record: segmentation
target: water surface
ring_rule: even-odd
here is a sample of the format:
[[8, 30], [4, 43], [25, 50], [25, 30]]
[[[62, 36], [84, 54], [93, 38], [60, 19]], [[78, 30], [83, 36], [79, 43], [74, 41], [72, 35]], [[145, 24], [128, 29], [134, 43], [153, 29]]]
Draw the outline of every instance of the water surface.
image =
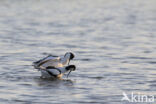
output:
[[[78, 104], [82, 103], [89, 104], [131, 104], [126, 101], [121, 101], [123, 91], [129, 95], [133, 92], [149, 95], [156, 95], [156, 47], [156, 1], [154, 0], [106, 0], [26, 0], [28, 1], [20, 0], [0, 0], [0, 71], [0, 100], [1, 104]], [[76, 57], [71, 63], [77, 65], [77, 70], [70, 75], [69, 80], [64, 76], [64, 80], [48, 80], [40, 78], [40, 73], [31, 66], [32, 62], [46, 56], [45, 53], [48, 53], [56, 55], [64, 55], [64, 53], [70, 51], [74, 53]]]

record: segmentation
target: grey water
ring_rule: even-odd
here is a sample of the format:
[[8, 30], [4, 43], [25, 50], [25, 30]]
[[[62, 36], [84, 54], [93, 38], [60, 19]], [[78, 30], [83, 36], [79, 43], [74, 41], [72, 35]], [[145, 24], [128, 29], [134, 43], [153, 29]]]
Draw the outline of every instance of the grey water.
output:
[[[130, 102], [126, 100], [122, 101], [124, 91], [129, 98], [132, 93], [139, 95], [155, 96], [155, 104], [156, 102], [156, 0], [1, 0], [0, 3], [0, 104], [82, 104], [143, 104], [154, 104], [154, 102]], [[72, 52], [75, 54], [75, 58], [70, 62], [77, 67], [76, 71], [72, 72], [69, 78], [63, 77], [64, 80], [53, 80], [40, 78], [40, 73], [31, 66], [33, 62], [38, 60], [44, 57], [48, 54], [59, 55], [63, 55], [67, 52]]]

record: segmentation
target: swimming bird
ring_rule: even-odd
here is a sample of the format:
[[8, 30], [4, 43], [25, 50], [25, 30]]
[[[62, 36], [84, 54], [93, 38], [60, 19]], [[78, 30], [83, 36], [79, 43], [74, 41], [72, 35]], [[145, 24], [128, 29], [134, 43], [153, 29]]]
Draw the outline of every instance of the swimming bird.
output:
[[49, 55], [46, 57], [38, 61], [34, 62], [33, 63], [34, 68], [39, 69], [42, 67], [42, 68], [45, 67], [43, 68], [52, 67], [58, 68], [56, 67], [62, 67], [66, 65], [69, 65], [70, 59], [71, 61], [74, 57], [74, 54], [70, 52], [68, 52], [63, 56], [65, 57], [60, 58], [62, 57], [57, 56]]
[[75, 65], [68, 65], [70, 66], [61, 67], [57, 68], [49, 66], [45, 68], [42, 68], [40, 69], [41, 73], [41, 77], [44, 78], [61, 78], [64, 74], [65, 73], [69, 71], [72, 72], [70, 71], [75, 71], [76, 67]]

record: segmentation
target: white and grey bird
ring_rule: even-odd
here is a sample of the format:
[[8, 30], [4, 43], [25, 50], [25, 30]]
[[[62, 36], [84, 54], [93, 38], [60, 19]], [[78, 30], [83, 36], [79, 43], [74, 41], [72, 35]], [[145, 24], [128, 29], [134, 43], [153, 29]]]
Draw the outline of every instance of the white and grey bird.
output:
[[69, 65], [70, 59], [71, 61], [74, 57], [74, 54], [70, 52], [68, 52], [63, 56], [65, 57], [60, 58], [62, 57], [57, 56], [49, 55], [46, 57], [38, 61], [34, 62], [33, 63], [34, 68], [38, 69], [42, 68], [53, 67], [58, 68], [59, 67], [63, 67], [67, 65]]
[[68, 65], [70, 66], [60, 67], [57, 68], [49, 66], [43, 69], [42, 68], [40, 69], [41, 73], [41, 77], [44, 78], [60, 78], [67, 72], [75, 71], [76, 67], [75, 65]]

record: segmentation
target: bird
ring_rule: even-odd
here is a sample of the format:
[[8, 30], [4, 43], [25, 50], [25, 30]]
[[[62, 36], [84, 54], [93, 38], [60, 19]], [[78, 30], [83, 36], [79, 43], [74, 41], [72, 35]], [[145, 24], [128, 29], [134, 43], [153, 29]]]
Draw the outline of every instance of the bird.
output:
[[42, 66], [42, 68], [45, 67], [43, 68], [52, 67], [58, 68], [59, 67], [63, 67], [67, 65], [69, 65], [70, 61], [71, 60], [75, 57], [73, 53], [69, 52], [65, 53], [64, 57], [55, 56], [51, 55], [49, 55], [46, 57], [35, 62], [33, 62], [33, 65], [35, 69], [40, 69]]
[[41, 67], [40, 72], [41, 70], [41, 77], [44, 78], [61, 78], [66, 72], [71, 71], [69, 72], [74, 71], [76, 70], [76, 66], [74, 65], [67, 65], [69, 66], [60, 67], [56, 68], [51, 66], [45, 67], [47, 68]]

